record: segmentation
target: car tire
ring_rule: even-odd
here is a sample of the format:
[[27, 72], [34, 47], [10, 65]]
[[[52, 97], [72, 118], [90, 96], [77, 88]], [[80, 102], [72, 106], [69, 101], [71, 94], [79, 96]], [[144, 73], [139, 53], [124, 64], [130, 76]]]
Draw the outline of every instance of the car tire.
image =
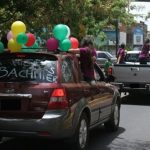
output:
[[115, 106], [110, 118], [107, 122], [104, 123], [104, 125], [107, 131], [114, 132], [112, 131], [117, 131], [119, 127], [120, 117], [120, 105], [118, 101], [116, 104], [115, 102]]
[[73, 137], [72, 141], [74, 146], [73, 145], [73, 150], [86, 150], [88, 145], [89, 134], [89, 130], [88, 125], [89, 127], [89, 122], [87, 117], [86, 114], [82, 114], [79, 121], [75, 134]]

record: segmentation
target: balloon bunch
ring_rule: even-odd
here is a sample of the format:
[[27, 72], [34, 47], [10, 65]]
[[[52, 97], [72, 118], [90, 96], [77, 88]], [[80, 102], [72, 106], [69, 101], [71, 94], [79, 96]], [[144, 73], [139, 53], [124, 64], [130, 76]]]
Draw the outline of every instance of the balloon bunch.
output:
[[70, 29], [67, 25], [61, 24], [59, 24], [55, 26], [53, 30], [53, 36], [55, 37], [51, 37], [47, 40], [46, 44], [46, 48], [47, 46], [48, 51], [54, 51], [58, 49], [61, 49], [59, 50], [66, 52], [64, 51], [68, 51], [71, 48], [78, 48], [79, 44], [78, 40], [74, 37], [70, 37]]
[[[32, 48], [38, 48], [38, 46], [36, 42], [36, 36], [35, 38], [34, 34], [30, 33], [25, 33], [26, 31], [26, 26], [23, 22], [19, 21], [15, 21], [11, 26], [11, 30], [7, 33], [8, 47], [8, 49], [12, 52], [17, 52], [21, 51], [26, 52], [32, 52], [38, 49], [35, 49], [31, 51]], [[26, 48], [25, 50], [21, 48]], [[29, 50], [28, 48], [29, 46]]]
[[0, 53], [4, 52], [4, 45], [0, 40]]

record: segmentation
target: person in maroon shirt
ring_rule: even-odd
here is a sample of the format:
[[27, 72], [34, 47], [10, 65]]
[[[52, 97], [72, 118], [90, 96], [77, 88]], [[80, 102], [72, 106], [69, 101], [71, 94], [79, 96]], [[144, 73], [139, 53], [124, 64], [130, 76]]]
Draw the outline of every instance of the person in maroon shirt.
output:
[[140, 54], [139, 55], [139, 60], [140, 64], [147, 64], [147, 60], [149, 56], [150, 44], [150, 39], [146, 39], [146, 40], [143, 46]]
[[93, 43], [90, 37], [86, 37], [82, 39], [81, 43], [81, 47], [76, 49], [69, 49], [68, 53], [69, 52], [74, 53], [78, 54], [76, 53], [80, 54], [80, 59], [79, 57], [81, 68], [81, 70], [83, 74], [84, 80], [88, 82], [91, 82], [95, 80], [94, 75], [94, 64], [96, 60], [96, 50], [93, 45]]
[[124, 64], [125, 63], [124, 60], [126, 52], [125, 49], [125, 44], [123, 42], [120, 46], [119, 50], [118, 48], [117, 59], [117, 64]]

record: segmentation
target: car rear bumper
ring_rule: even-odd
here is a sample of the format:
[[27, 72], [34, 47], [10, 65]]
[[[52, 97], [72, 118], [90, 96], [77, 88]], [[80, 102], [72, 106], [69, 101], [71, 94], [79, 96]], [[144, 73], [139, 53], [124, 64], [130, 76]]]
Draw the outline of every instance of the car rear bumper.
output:
[[139, 91], [150, 92], [150, 84], [141, 84], [137, 83], [139, 84], [135, 83], [137, 84], [133, 83], [128, 84], [130, 83], [127, 84], [121, 83], [112, 82], [112, 84], [116, 86], [117, 88], [118, 86], [118, 90], [121, 92], [138, 92]]
[[16, 119], [0, 118], [0, 136], [11, 137], [16, 137], [20, 136], [25, 137], [45, 137], [54, 139], [65, 138], [69, 137], [73, 134], [72, 117], [71, 117], [72, 115], [66, 111], [59, 113], [51, 113], [47, 111], [44, 116], [40, 119]]

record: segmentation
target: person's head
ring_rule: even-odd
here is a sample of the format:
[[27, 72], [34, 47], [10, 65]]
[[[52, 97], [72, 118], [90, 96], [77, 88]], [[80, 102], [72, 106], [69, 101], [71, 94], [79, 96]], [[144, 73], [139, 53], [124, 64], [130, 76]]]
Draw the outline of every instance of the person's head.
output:
[[123, 43], [121, 43], [120, 48], [124, 49], [125, 48], [125, 44]]
[[150, 39], [148, 38], [146, 39], [144, 44], [146, 44], [150, 43]]
[[81, 47], [88, 47], [93, 48], [93, 42], [91, 38], [90, 37], [86, 37], [82, 39], [81, 43]]

